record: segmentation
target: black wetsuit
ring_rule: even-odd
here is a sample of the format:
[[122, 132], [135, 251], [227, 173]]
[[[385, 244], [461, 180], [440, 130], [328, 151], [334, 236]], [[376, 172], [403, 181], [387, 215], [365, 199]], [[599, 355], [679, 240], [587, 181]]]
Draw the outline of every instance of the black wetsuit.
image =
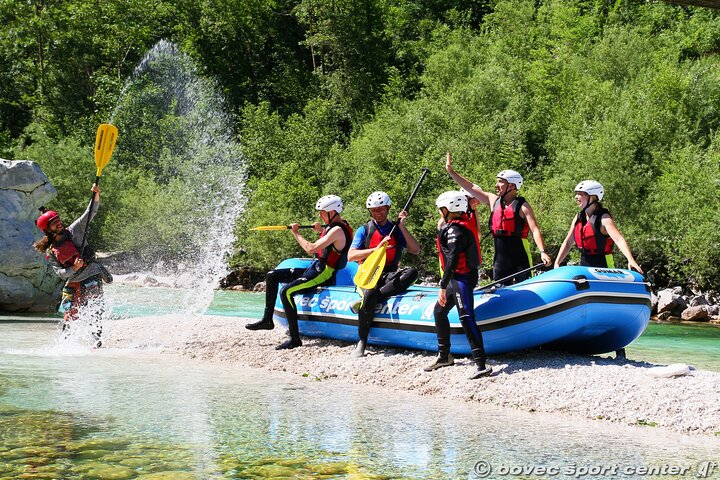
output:
[[484, 366], [485, 354], [482, 335], [475, 321], [473, 290], [478, 282], [479, 253], [473, 233], [466, 227], [455, 221], [450, 221], [443, 226], [439, 233], [438, 240], [439, 253], [443, 267], [443, 276], [440, 283], [440, 288], [446, 289], [447, 299], [445, 306], [436, 303], [434, 310], [435, 325], [438, 337], [438, 348], [441, 356], [447, 356], [450, 350], [450, 329], [448, 314], [453, 307], [457, 307], [460, 320], [471, 348], [473, 359]]
[[275, 269], [268, 272], [266, 276], [266, 296], [265, 309], [262, 321], [271, 322], [280, 282], [286, 284], [280, 292], [280, 298], [283, 305], [288, 325], [291, 343], [300, 344], [297, 310], [293, 297], [296, 293], [304, 293], [312, 290], [319, 286], [334, 285], [337, 271], [345, 267], [347, 263], [347, 254], [352, 236], [352, 230], [346, 221], [341, 222], [333, 222], [326, 227], [323, 234], [328, 233], [332, 227], [339, 226], [346, 236], [345, 246], [340, 252], [330, 246], [305, 270], [296, 268], [284, 269]]

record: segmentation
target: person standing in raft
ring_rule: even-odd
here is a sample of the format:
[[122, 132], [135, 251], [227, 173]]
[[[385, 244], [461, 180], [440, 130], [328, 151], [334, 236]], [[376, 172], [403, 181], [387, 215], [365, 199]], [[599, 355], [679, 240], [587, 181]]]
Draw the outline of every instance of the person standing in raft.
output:
[[45, 255], [54, 272], [66, 282], [62, 292], [62, 298], [59, 311], [64, 313], [63, 331], [69, 328], [71, 321], [76, 320], [80, 309], [92, 303], [97, 310], [93, 313], [91, 321], [92, 333], [96, 348], [101, 346], [103, 294], [102, 283], [112, 283], [112, 277], [105, 267], [95, 261], [93, 249], [84, 241], [87, 224], [95, 217], [99, 207], [100, 191], [98, 185], [93, 185], [94, 198], [83, 214], [69, 226], [65, 228], [57, 212], [41, 207], [41, 214], [36, 222], [37, 227], [44, 233], [44, 237], [34, 243], [33, 247]]
[[291, 225], [291, 231], [298, 244], [310, 255], [317, 254], [317, 259], [305, 270], [293, 268], [287, 269], [273, 269], [266, 274], [266, 297], [265, 308], [262, 320], [246, 325], [247, 330], [270, 330], [275, 327], [272, 319], [279, 283], [287, 283], [279, 293], [284, 309], [289, 329], [290, 339], [277, 346], [277, 350], [297, 348], [302, 345], [299, 334], [297, 308], [293, 298], [295, 294], [311, 291], [319, 286], [334, 285], [337, 271], [345, 267], [348, 259], [348, 252], [354, 231], [340, 215], [343, 209], [341, 197], [334, 195], [328, 195], [320, 198], [317, 202], [315, 208], [326, 227], [322, 227], [320, 223], [315, 223], [313, 227], [320, 234], [320, 238], [314, 242], [307, 241], [299, 232], [299, 224], [295, 223]]
[[573, 220], [568, 233], [559, 250], [555, 263], [555, 267], [559, 267], [574, 244], [581, 252], [580, 265], [585, 266], [604, 268], [615, 268], [613, 256], [613, 245], [616, 244], [628, 261], [629, 268], [643, 274], [642, 269], [635, 260], [625, 239], [616, 226], [609, 211], [600, 202], [604, 196], [604, 188], [599, 182], [592, 180], [584, 180], [575, 187], [575, 198], [580, 211]]
[[383, 245], [387, 244], [385, 267], [375, 287], [364, 292], [363, 299], [355, 303], [351, 308], [353, 312], [358, 314], [358, 331], [359, 341], [352, 354], [353, 359], [364, 355], [369, 333], [375, 314], [377, 303], [406, 290], [419, 279], [417, 270], [411, 267], [399, 269], [400, 260], [405, 247], [409, 253], [416, 255], [420, 253], [420, 245], [406, 227], [407, 211], [400, 211], [397, 227], [393, 229], [396, 223], [388, 219], [391, 203], [390, 195], [381, 191], [375, 191], [368, 196], [366, 204], [372, 218], [368, 222], [357, 229], [348, 254], [348, 260], [361, 263], [371, 254]]
[[494, 239], [495, 254], [493, 264], [493, 276], [495, 280], [511, 277], [507, 283], [512, 284], [528, 279], [530, 275], [529, 271], [513, 276], [513, 274], [531, 268], [532, 258], [527, 234], [531, 232], [536, 245], [539, 249], [543, 264], [548, 267], [553, 264], [551, 257], [546, 253], [543, 237], [535, 218], [533, 210], [525, 198], [518, 195], [524, 179], [518, 172], [511, 170], [504, 170], [498, 173], [495, 188], [496, 194], [486, 192], [455, 171], [452, 166], [452, 155], [448, 153], [446, 159], [446, 170], [459, 186], [481, 202], [490, 207], [490, 216], [488, 225]]
[[478, 282], [478, 268], [480, 264], [480, 256], [476, 235], [468, 228], [465, 216], [468, 207], [466, 195], [459, 191], [448, 191], [437, 197], [436, 204], [444, 222], [438, 234], [436, 242], [442, 270], [442, 274], [438, 299], [433, 311], [438, 340], [438, 355], [434, 362], [423, 369], [427, 372], [455, 364], [450, 351], [450, 337], [451, 333], [448, 314], [453, 307], [457, 308], [460, 320], [471, 348], [471, 354], [478, 370], [469, 378], [474, 379], [492, 374], [492, 368], [486, 366], [486, 359], [482, 335], [476, 323], [474, 312], [474, 301], [473, 290]]

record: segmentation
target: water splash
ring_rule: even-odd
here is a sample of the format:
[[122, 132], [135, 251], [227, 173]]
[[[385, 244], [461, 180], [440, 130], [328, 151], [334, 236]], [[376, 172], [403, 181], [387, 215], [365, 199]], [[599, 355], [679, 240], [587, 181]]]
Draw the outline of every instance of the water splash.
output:
[[[161, 40], [147, 53], [123, 87], [111, 121], [120, 129], [121, 139], [118, 143], [118, 162], [152, 177], [160, 192], [171, 192], [182, 203], [143, 221], [147, 223], [137, 228], [139, 236], [148, 231], [143, 248], [152, 260], [151, 270], [158, 274], [176, 276], [175, 286], [188, 289], [188, 294], [184, 296], [186, 311], [193, 314], [202, 314], [209, 305], [218, 282], [228, 272], [227, 259], [231, 254], [234, 241], [234, 225], [245, 204], [246, 163], [241, 153], [239, 140], [234, 137], [231, 119], [217, 84], [200, 75], [193, 60], [170, 42]], [[182, 238], [181, 248], [170, 248], [169, 239]], [[165, 232], [165, 238], [156, 232]]]

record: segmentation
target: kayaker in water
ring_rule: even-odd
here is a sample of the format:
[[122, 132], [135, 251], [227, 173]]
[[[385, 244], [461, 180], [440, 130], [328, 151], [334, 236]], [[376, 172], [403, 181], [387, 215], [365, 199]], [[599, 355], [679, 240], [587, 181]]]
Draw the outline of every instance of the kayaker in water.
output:
[[246, 325], [249, 330], [269, 330], [274, 329], [273, 314], [279, 283], [286, 283], [280, 293], [289, 329], [289, 339], [275, 348], [278, 350], [295, 348], [302, 345], [299, 334], [297, 314], [297, 308], [293, 298], [295, 294], [310, 291], [317, 287], [334, 284], [337, 271], [345, 267], [347, 263], [347, 256], [353, 234], [353, 230], [341, 216], [343, 205], [341, 198], [335, 195], [329, 195], [319, 198], [315, 207], [325, 227], [316, 222], [313, 227], [321, 236], [316, 242], [309, 242], [299, 232], [300, 225], [296, 223], [291, 225], [291, 231], [298, 244], [310, 255], [317, 254], [317, 259], [305, 270], [293, 268], [287, 269], [273, 269], [266, 274], [266, 299], [263, 317], [260, 321]]
[[414, 256], [420, 253], [420, 246], [415, 238], [407, 229], [406, 224], [408, 214], [405, 210], [400, 212], [397, 227], [393, 230], [395, 223], [387, 218], [391, 207], [391, 199], [387, 193], [378, 190], [367, 196], [366, 205], [372, 218], [368, 222], [357, 229], [348, 254], [348, 259], [360, 263], [381, 246], [387, 244], [385, 267], [375, 287], [364, 292], [363, 299], [355, 303], [351, 308], [358, 316], [358, 332], [359, 340], [352, 354], [355, 359], [364, 355], [369, 333], [375, 314], [377, 303], [390, 297], [402, 293], [418, 280], [418, 271], [411, 267], [398, 269], [402, 254], [405, 249]]
[[[493, 275], [495, 280], [511, 276], [516, 273], [531, 268], [532, 258], [527, 233], [532, 232], [533, 239], [539, 250], [543, 264], [549, 267], [552, 263], [552, 259], [546, 252], [543, 238], [532, 208], [524, 198], [519, 195], [519, 190], [523, 183], [523, 178], [518, 172], [511, 170], [504, 170], [498, 173], [495, 188], [496, 194], [487, 192], [456, 172], [452, 166], [452, 155], [448, 152], [446, 158], [446, 170], [459, 186], [490, 208], [489, 228], [493, 235], [495, 251], [493, 265]], [[506, 283], [511, 284], [530, 278], [530, 271], [511, 277]]]
[[467, 226], [467, 221], [462, 218], [468, 207], [466, 195], [459, 191], [448, 191], [437, 197], [436, 204], [444, 221], [437, 237], [437, 247], [441, 265], [443, 271], [437, 301], [433, 311], [438, 340], [438, 355], [433, 363], [424, 368], [426, 372], [454, 364], [454, 360], [450, 352], [450, 338], [451, 332], [448, 317], [450, 310], [455, 307], [469, 343], [472, 357], [476, 364], [478, 370], [469, 378], [474, 379], [492, 374], [492, 369], [487, 367], [482, 335], [475, 321], [473, 290], [478, 282], [478, 268], [481, 260], [476, 237]]
[[642, 273], [642, 269], [635, 260], [625, 239], [618, 229], [610, 213], [600, 202], [604, 196], [604, 187], [599, 182], [592, 180], [584, 180], [575, 187], [575, 199], [581, 211], [577, 215], [573, 220], [568, 233], [560, 248], [555, 263], [555, 267], [560, 266], [574, 244], [581, 252], [580, 265], [604, 268], [615, 268], [613, 256], [613, 245], [616, 244], [628, 261], [628, 267]]
[[37, 227], [44, 233], [44, 237], [33, 244], [34, 248], [45, 254], [50, 265], [56, 274], [66, 282], [62, 292], [62, 298], [59, 311], [64, 313], [63, 331], [69, 328], [71, 321], [76, 320], [80, 309], [91, 303], [93, 307], [91, 319], [92, 333], [96, 347], [100, 347], [102, 328], [101, 320], [103, 309], [103, 294], [102, 283], [112, 283], [112, 277], [105, 267], [94, 260], [94, 250], [86, 242], [82, 245], [88, 220], [92, 220], [98, 211], [100, 199], [100, 191], [98, 185], [93, 185], [94, 198], [84, 213], [67, 228], [63, 224], [57, 212], [41, 207], [41, 214], [36, 222]]

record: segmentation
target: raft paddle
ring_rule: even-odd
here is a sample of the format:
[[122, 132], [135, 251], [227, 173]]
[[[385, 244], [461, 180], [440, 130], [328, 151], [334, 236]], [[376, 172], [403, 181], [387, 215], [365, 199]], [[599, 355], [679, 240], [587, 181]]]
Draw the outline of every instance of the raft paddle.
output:
[[[107, 165], [114, 150], [118, 135], [118, 131], [117, 127], [111, 124], [101, 124], [97, 129], [94, 153], [95, 163], [97, 168], [94, 185], [98, 185], [100, 180], [101, 175], [103, 168]], [[91, 192], [89, 212], [81, 244], [80, 257], [82, 257], [85, 249], [85, 240], [90, 221], [91, 213], [94, 201], [95, 192]]]
[[[251, 231], [276, 231], [287, 230], [291, 229], [291, 225], [275, 225], [273, 226], [261, 226], [255, 227], [248, 229]], [[315, 227], [312, 225], [300, 225], [299, 228], [302, 229], [309, 229]], [[327, 226], [322, 224], [321, 227], [325, 228]]]
[[[386, 256], [387, 244], [385, 243], [370, 254], [359, 267], [354, 279], [355, 284], [364, 294], [364, 290], [368, 290], [374, 288], [383, 272], [386, 261]], [[402, 210], [406, 212], [419, 189], [419, 187], [430, 170], [424, 167], [422, 174], [413, 191]], [[388, 236], [392, 235], [399, 222], [399, 219], [393, 226]]]
[[481, 290], [479, 291], [485, 290], [493, 286], [501, 283], [516, 276], [533, 270], [540, 267], [544, 266], [544, 263], [539, 263], [535, 265], [517, 272], [486, 285], [478, 287], [474, 290]]

